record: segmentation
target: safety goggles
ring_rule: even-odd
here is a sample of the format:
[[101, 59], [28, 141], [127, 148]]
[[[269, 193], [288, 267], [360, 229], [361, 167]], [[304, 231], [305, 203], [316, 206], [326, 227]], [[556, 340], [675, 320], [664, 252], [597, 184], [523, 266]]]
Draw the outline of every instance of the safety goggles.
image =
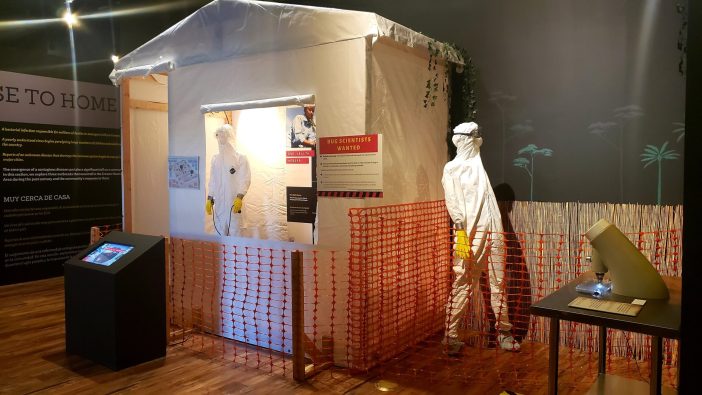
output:
[[482, 133], [480, 128], [474, 130], [469, 133], [454, 133], [454, 135], [464, 135], [476, 138], [482, 137]]

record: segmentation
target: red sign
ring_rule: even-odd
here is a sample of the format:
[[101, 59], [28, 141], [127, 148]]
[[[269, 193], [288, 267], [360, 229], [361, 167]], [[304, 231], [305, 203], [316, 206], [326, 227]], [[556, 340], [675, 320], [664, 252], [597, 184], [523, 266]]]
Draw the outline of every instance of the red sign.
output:
[[315, 151], [312, 149], [305, 149], [303, 150], [290, 150], [286, 151], [286, 156], [289, 157], [311, 157], [315, 156]]
[[344, 136], [320, 138], [319, 143], [320, 154], [340, 154], [363, 153], [373, 153], [378, 152], [378, 135], [359, 135], [355, 136]]
[[306, 164], [310, 163], [310, 158], [306, 157], [287, 157], [286, 160], [286, 164]]

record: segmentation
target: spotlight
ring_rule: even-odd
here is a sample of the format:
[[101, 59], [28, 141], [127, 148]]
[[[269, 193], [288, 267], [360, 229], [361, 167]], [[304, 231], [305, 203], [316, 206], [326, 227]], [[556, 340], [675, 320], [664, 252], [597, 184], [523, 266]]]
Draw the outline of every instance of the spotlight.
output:
[[73, 27], [73, 25], [77, 24], [78, 20], [76, 14], [75, 14], [69, 11], [71, 10], [66, 10], [62, 17], [63, 21], [69, 26], [67, 27]]
[[115, 55], [113, 55], [112, 54], [111, 59], [113, 63], [117, 63], [119, 60], [119, 56]]

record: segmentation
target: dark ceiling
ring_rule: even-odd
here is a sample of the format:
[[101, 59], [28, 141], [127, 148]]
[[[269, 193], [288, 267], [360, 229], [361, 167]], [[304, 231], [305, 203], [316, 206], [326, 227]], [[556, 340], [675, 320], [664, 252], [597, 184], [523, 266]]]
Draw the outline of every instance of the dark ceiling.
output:
[[[110, 83], [108, 76], [112, 68], [111, 56], [127, 54], [212, 0], [72, 0], [71, 8], [79, 17], [80, 25], [74, 28], [75, 57], [78, 80], [87, 82]], [[0, 0], [0, 54], [0, 70], [67, 79], [73, 79], [71, 47], [68, 26], [60, 20], [65, 10], [65, 0]], [[376, 0], [277, 0], [280, 2], [371, 11]], [[420, 1], [416, 0], [381, 0], [401, 6], [402, 1]], [[85, 19], [80, 16], [106, 14], [102, 17]], [[54, 20], [46, 23], [31, 23], [42, 19]], [[21, 24], [12, 23], [8, 27], [8, 22], [25, 22]]]
[[[109, 83], [108, 75], [112, 68], [111, 55], [128, 53], [199, 8], [210, 0], [182, 0], [178, 1], [156, 0], [74, 0], [71, 5], [73, 12], [79, 16], [80, 24], [73, 29], [78, 80], [90, 82]], [[0, 70], [68, 79], [72, 78], [72, 60], [69, 30], [65, 23], [55, 20], [63, 15], [65, 8], [65, 0], [2, 0], [0, 11]], [[84, 15], [106, 14], [105, 16], [87, 19], [80, 19]], [[143, 10], [134, 14], [122, 15], [126, 10]], [[30, 23], [42, 19], [54, 19], [54, 22]], [[12, 21], [25, 23], [7, 25]]]

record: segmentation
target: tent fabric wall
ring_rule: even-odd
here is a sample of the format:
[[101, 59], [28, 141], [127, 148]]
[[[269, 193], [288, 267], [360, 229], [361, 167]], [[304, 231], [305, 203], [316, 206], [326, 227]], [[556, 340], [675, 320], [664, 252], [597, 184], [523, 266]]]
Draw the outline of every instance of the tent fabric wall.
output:
[[[402, 50], [393, 45], [376, 44], [371, 52], [372, 61], [371, 84], [371, 115], [369, 133], [383, 133], [383, 142], [384, 198], [378, 201], [366, 200], [366, 206], [427, 201], [443, 199], [443, 191], [440, 181], [444, 165], [447, 161], [446, 135], [448, 128], [448, 102], [439, 95], [434, 106], [424, 107], [423, 101], [426, 91], [426, 80], [434, 78], [434, 71], [427, 71], [428, 57], [422, 57]], [[438, 81], [444, 81], [444, 71], [440, 64], [437, 68]]]
[[[374, 133], [383, 133], [384, 198], [367, 200], [319, 198], [319, 245], [338, 249], [348, 247], [347, 219], [344, 213], [351, 207], [440, 199], [442, 195], [438, 179], [441, 168], [446, 161], [445, 134], [448, 103], [439, 99], [436, 106], [423, 108], [424, 85], [431, 76], [426, 67], [430, 38], [373, 13], [242, 0], [217, 0], [209, 4], [119, 60], [115, 66], [116, 81], [133, 70], [169, 63], [169, 156], [205, 156], [205, 121], [199, 110], [201, 105], [259, 100], [299, 95], [314, 94], [317, 107], [317, 132], [320, 137]], [[170, 230], [172, 234], [203, 234], [205, 219], [201, 212], [206, 193], [201, 190], [170, 190]], [[205, 169], [208, 164], [201, 161], [200, 180], [206, 184]], [[443, 80], [442, 69], [438, 79]]]
[[[170, 211], [166, 216], [170, 221], [170, 233], [177, 235], [205, 235], [206, 222], [203, 212], [207, 176], [205, 120], [200, 108], [204, 104], [259, 100], [312, 93], [316, 96], [318, 135], [322, 137], [371, 133], [383, 133], [384, 199], [319, 198], [319, 246], [344, 249], [349, 246], [347, 208], [442, 199], [440, 175], [446, 160], [447, 101], [439, 97], [435, 106], [423, 107], [426, 80], [434, 77], [427, 69], [427, 58], [380, 41], [373, 44], [367, 39], [360, 39], [295, 50], [261, 54], [176, 69], [169, 74], [169, 145], [166, 156], [200, 156], [201, 190], [173, 189], [169, 191]], [[165, 208], [161, 205], [144, 211], [145, 224], [155, 223], [151, 218]], [[145, 163], [135, 166], [135, 174], [160, 166]], [[144, 196], [150, 202], [164, 201], [161, 196], [156, 199]], [[157, 158], [147, 152], [140, 160]], [[150, 188], [135, 186], [135, 190], [147, 192]], [[157, 146], [151, 142], [136, 142], [141, 145]], [[443, 70], [439, 70], [439, 82], [444, 79]]]
[[[171, 236], [235, 244], [258, 245], [268, 248], [289, 248], [346, 251], [350, 245], [348, 209], [352, 208], [442, 199], [443, 195], [440, 183], [441, 171], [447, 159], [445, 138], [448, 125], [448, 103], [440, 97], [434, 106], [423, 108], [426, 81], [433, 77], [433, 71], [427, 70], [428, 53], [423, 49], [429, 38], [373, 14], [234, 0], [225, 0], [212, 3], [119, 61], [115, 68], [117, 72], [165, 61], [174, 62], [168, 78], [168, 143], [161, 142], [153, 158], [148, 150], [135, 152], [133, 173], [138, 174], [155, 159], [165, 161], [161, 149], [171, 156], [196, 156], [200, 158], [200, 190], [170, 188], [167, 197], [154, 198], [149, 187], [133, 186], [140, 191], [133, 196], [136, 201], [148, 200], [148, 204], [169, 203], [152, 208], [154, 213], [167, 211]], [[319, 197], [318, 202], [318, 244], [314, 246], [270, 240], [242, 239], [214, 236], [206, 233], [205, 205], [207, 176], [207, 117], [201, 111], [201, 105], [252, 101], [308, 94], [315, 95], [317, 138], [352, 135], [383, 134], [383, 159], [384, 197], [379, 199], [364, 199]], [[317, 278], [320, 284], [330, 284], [330, 264], [319, 261]], [[345, 306], [346, 285], [340, 283], [336, 289], [338, 306]], [[337, 256], [337, 270], [348, 270], [347, 256]], [[345, 351], [345, 344], [334, 344], [337, 363]], [[332, 306], [325, 302], [319, 305], [320, 316], [327, 316]], [[384, 35], [392, 36], [395, 40], [377, 40]], [[335, 323], [337, 330], [344, 330], [345, 323]], [[134, 144], [151, 144], [146, 140], [137, 140]], [[144, 127], [136, 123], [135, 135]], [[439, 81], [444, 80], [443, 71], [439, 69]], [[211, 118], [210, 123], [218, 124], [221, 120]], [[320, 290], [321, 296], [330, 290]]]
[[167, 112], [145, 108], [134, 103], [167, 103], [167, 77], [159, 77], [160, 82], [150, 77], [142, 79], [136, 78], [130, 80], [130, 127], [131, 135], [130, 146], [131, 152], [132, 184], [131, 192], [132, 204], [131, 218], [133, 232], [152, 235], [169, 235], [168, 188], [168, 135]]
[[[169, 154], [177, 156], [205, 156], [205, 120], [199, 109], [202, 104], [257, 100], [311, 93], [315, 95], [317, 108], [316, 117], [318, 136], [331, 136], [364, 134], [366, 122], [366, 39], [357, 39], [296, 50], [260, 54], [213, 63], [201, 64], [176, 69], [169, 74]], [[198, 190], [170, 189], [170, 205], [171, 235], [195, 235], [204, 234], [204, 216], [205, 188]], [[362, 201], [355, 199], [321, 199], [319, 203], [320, 245], [348, 245], [346, 212], [348, 208], [362, 206]], [[204, 165], [200, 170], [201, 180], [206, 181]]]
[[[149, 74], [201, 63], [209, 63], [266, 52], [278, 52], [315, 46], [367, 37], [374, 39], [385, 37], [409, 47], [427, 47], [431, 39], [402, 25], [386, 19], [374, 13], [244, 0], [217, 0], [208, 4], [140, 47], [119, 59], [110, 78], [117, 84], [124, 76]], [[452, 61], [457, 61], [451, 53]]]

